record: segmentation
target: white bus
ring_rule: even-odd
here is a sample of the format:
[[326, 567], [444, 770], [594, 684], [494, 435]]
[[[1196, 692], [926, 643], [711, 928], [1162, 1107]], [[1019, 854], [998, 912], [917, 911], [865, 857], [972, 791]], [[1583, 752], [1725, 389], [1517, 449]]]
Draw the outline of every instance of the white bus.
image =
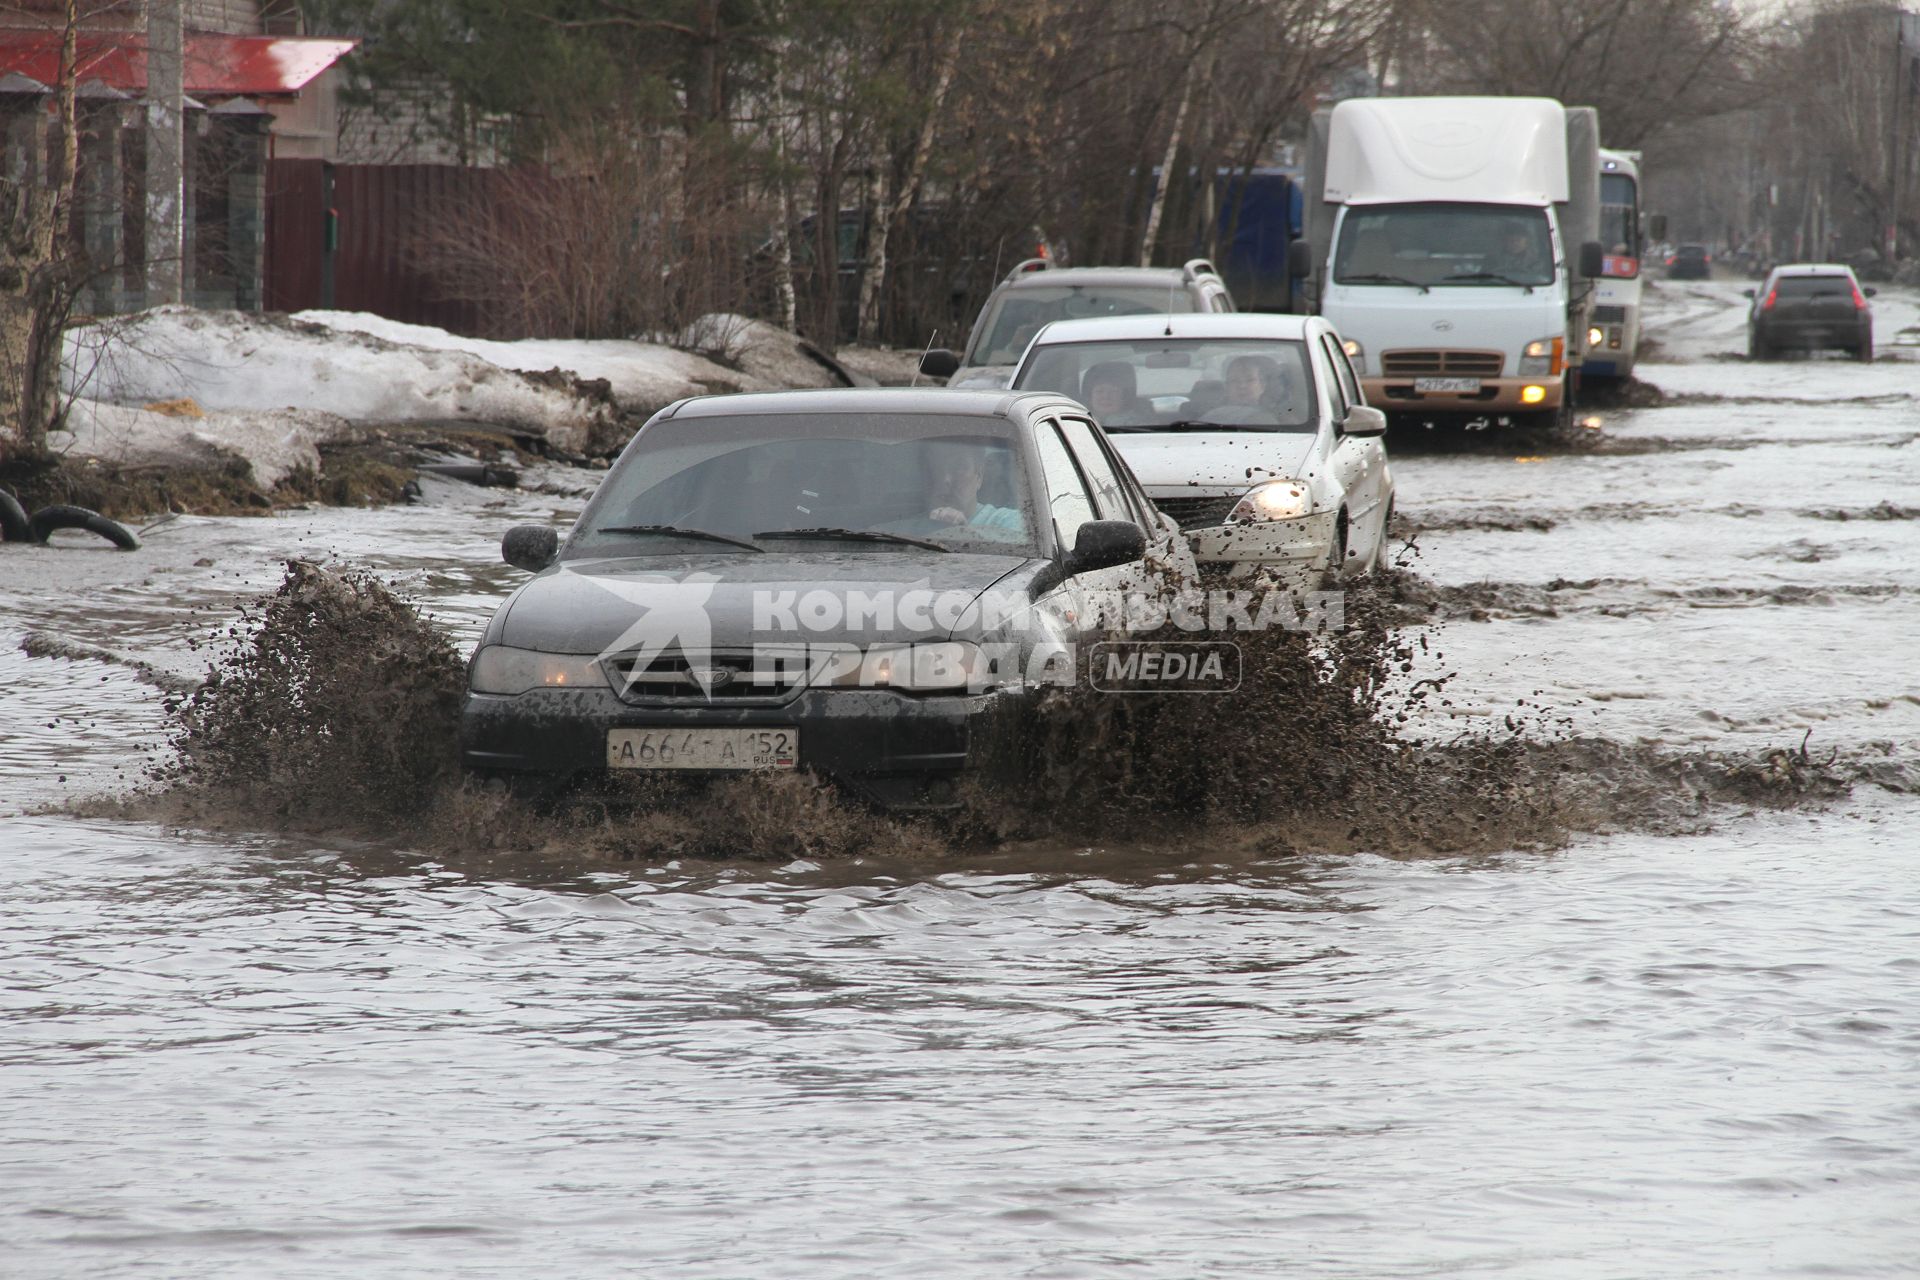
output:
[[1635, 361], [1641, 317], [1643, 235], [1639, 206], [1640, 152], [1601, 149], [1600, 160], [1601, 243], [1604, 249], [1603, 274], [1595, 283], [1583, 378], [1623, 380], [1631, 375]]

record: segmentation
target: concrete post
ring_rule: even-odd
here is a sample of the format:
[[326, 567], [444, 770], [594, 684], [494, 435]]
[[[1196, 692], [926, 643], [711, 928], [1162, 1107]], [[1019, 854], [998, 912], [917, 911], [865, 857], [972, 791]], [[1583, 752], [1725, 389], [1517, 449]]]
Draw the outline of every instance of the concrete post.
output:
[[185, 189], [183, 155], [183, 36], [181, 0], [147, 0], [147, 54], [146, 255], [146, 304], [150, 306], [181, 302], [184, 262]]

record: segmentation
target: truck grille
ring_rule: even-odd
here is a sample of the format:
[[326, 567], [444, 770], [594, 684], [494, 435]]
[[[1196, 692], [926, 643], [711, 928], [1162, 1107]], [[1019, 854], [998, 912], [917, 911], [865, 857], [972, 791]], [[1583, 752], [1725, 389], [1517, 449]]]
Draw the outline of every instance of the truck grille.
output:
[[1211, 527], [1225, 523], [1227, 516], [1239, 500], [1237, 496], [1220, 497], [1182, 497], [1154, 498], [1153, 502], [1161, 511], [1173, 518], [1182, 529]]
[[[603, 663], [617, 695], [625, 702], [691, 701], [698, 702], [787, 701], [805, 685], [807, 667], [801, 647], [790, 657], [756, 663], [754, 654], [741, 652], [709, 653], [690, 657], [678, 652], [655, 654], [641, 670], [635, 671], [638, 654], [615, 655]], [[704, 688], [694, 674], [698, 669], [709, 672], [708, 687]]]
[[1383, 373], [1390, 377], [1435, 376], [1462, 376], [1495, 377], [1500, 375], [1504, 358], [1500, 352], [1441, 350], [1403, 350], [1385, 352], [1382, 356]]
[[1591, 318], [1596, 324], [1623, 323], [1626, 317], [1626, 310], [1623, 306], [1599, 305], [1592, 309]]

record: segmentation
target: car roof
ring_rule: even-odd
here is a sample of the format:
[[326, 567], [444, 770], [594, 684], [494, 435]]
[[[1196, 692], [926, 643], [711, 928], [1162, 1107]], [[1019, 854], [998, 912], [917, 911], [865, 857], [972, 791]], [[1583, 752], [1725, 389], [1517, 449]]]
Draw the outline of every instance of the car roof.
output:
[[1244, 312], [1240, 313], [1179, 313], [1104, 317], [1056, 321], [1043, 328], [1034, 340], [1034, 345], [1083, 341], [1124, 340], [1171, 336], [1178, 338], [1261, 338], [1281, 340], [1303, 340], [1312, 317], [1277, 313]]
[[1796, 263], [1777, 266], [1773, 269], [1774, 276], [1852, 276], [1852, 269], [1845, 264], [1829, 263]]
[[722, 394], [690, 398], [666, 407], [659, 416], [665, 418], [719, 417], [752, 414], [945, 414], [959, 416], [1005, 417], [1022, 401], [1074, 403], [1055, 392], [929, 388], [832, 388]]
[[1079, 268], [1051, 268], [1025, 272], [1005, 282], [1002, 287], [1013, 289], [1044, 286], [1123, 287], [1148, 285], [1160, 287], [1176, 287], [1208, 277], [1197, 275], [1190, 278], [1183, 268], [1165, 267], [1083, 267]]

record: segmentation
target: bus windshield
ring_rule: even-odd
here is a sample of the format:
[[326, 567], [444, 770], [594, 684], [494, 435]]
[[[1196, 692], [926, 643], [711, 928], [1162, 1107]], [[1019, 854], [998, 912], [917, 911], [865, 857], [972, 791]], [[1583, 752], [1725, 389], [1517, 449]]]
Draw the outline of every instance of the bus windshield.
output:
[[1554, 281], [1553, 244], [1545, 211], [1528, 207], [1441, 203], [1350, 207], [1341, 221], [1333, 270], [1335, 282], [1345, 285], [1456, 287], [1545, 286]]

